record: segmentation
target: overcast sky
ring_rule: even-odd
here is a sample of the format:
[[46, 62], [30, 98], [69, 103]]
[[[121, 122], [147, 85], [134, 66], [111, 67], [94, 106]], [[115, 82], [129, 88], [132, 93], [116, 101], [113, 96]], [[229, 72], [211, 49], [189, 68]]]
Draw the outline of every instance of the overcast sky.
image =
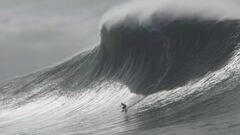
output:
[[98, 37], [98, 24], [103, 14], [110, 8], [119, 3], [123, 2], [123, 0], [53, 0], [0, 0], [0, 74], [0, 81], [7, 80], [16, 76], [28, 73], [61, 61], [85, 49], [93, 46], [96, 44]]

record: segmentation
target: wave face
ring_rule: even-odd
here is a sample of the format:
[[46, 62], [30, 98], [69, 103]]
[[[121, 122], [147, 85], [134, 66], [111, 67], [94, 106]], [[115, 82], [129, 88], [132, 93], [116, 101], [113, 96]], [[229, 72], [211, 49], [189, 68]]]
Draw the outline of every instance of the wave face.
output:
[[[183, 13], [175, 14], [153, 8], [154, 12], [147, 16], [147, 21], [142, 21], [141, 16], [132, 13], [130, 9], [130, 13], [113, 21], [111, 19], [102, 23], [101, 28], [101, 39], [98, 46], [91, 50], [82, 53], [56, 66], [9, 81], [0, 84], [0, 121], [0, 134], [12, 135], [19, 134], [124, 134], [190, 134], [228, 134], [233, 135], [240, 131], [239, 122], [239, 95], [240, 53], [239, 49], [240, 41], [240, 26], [239, 19], [233, 18], [219, 19], [220, 13], [213, 17], [202, 17], [202, 9], [191, 15]], [[122, 101], [130, 107], [128, 113], [121, 114], [119, 106]]]
[[116, 26], [110, 30], [102, 29], [102, 40], [100, 48], [103, 55], [102, 61], [100, 65], [101, 69], [108, 69], [104, 71], [110, 72], [108, 76], [116, 78], [128, 86], [134, 92], [142, 94], [150, 94], [162, 90], [169, 90], [175, 87], [179, 87], [189, 81], [202, 76], [207, 73], [218, 69], [226, 63], [233, 52], [239, 41], [239, 36], [235, 36], [239, 34], [238, 23], [233, 21], [225, 21], [221, 22], [209, 21], [201, 21], [193, 19], [182, 19], [169, 22], [159, 22], [157, 16], [150, 26], [146, 27], [121, 24]]

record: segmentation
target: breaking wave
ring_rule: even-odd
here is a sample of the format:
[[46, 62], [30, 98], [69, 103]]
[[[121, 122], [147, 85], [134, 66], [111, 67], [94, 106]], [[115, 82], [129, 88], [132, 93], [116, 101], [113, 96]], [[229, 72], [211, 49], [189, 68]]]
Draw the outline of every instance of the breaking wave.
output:
[[[29, 75], [5, 82], [0, 85], [0, 100], [2, 113], [0, 113], [0, 124], [1, 130], [7, 134], [24, 133], [30, 134], [35, 133], [43, 134], [47, 133], [86, 134], [128, 134], [142, 132], [151, 129], [162, 133], [160, 127], [184, 123], [199, 118], [207, 117], [218, 112], [230, 110], [229, 103], [236, 107], [239, 100], [231, 100], [240, 92], [232, 93], [238, 89], [239, 71], [239, 58], [240, 28], [238, 16], [227, 13], [228, 17], [223, 18], [218, 10], [211, 9], [206, 11], [217, 11], [206, 16], [202, 11], [207, 8], [196, 9], [190, 14], [179, 8], [173, 10], [172, 6], [166, 10], [159, 10], [159, 5], [154, 7], [143, 15], [139, 12], [142, 6], [133, 7], [129, 5], [122, 9], [131, 8], [126, 14], [120, 16], [111, 9], [110, 18], [104, 17], [101, 26], [100, 43], [93, 49], [82, 53], [56, 66]], [[131, 109], [127, 116], [121, 119], [117, 110], [119, 102], [126, 102]], [[226, 102], [222, 102], [222, 108], [218, 108], [220, 98], [225, 98]], [[215, 111], [206, 111], [202, 108], [211, 108]], [[131, 5], [138, 5], [135, 1]], [[21, 122], [25, 126], [22, 130]], [[205, 124], [202, 128], [209, 127]], [[179, 127], [173, 129], [179, 131]]]

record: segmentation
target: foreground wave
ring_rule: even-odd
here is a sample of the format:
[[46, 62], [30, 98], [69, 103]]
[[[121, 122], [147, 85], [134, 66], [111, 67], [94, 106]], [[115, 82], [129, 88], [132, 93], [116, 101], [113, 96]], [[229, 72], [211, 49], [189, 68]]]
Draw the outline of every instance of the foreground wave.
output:
[[[111, 18], [104, 21], [101, 27], [101, 39], [98, 46], [91, 50], [82, 53], [56, 66], [29, 75], [5, 82], [0, 85], [0, 110], [0, 133], [9, 135], [22, 134], [127, 134], [231, 134], [236, 134], [240, 131], [239, 106], [239, 73], [240, 63], [239, 56], [240, 30], [239, 19], [231, 18], [219, 20], [218, 16], [208, 18], [201, 16], [202, 12], [198, 11], [200, 15], [178, 14], [174, 18], [172, 13], [160, 11], [156, 9], [153, 14], [149, 14], [147, 23], [141, 23], [140, 17], [135, 14], [127, 14], [116, 22], [112, 22]], [[130, 107], [128, 113], [122, 114], [119, 107], [120, 102], [125, 102]]]

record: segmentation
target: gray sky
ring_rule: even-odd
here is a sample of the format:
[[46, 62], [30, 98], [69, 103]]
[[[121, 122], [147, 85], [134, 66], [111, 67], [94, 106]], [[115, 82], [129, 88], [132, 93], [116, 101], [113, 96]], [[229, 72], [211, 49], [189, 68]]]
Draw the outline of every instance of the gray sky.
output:
[[117, 4], [123, 2], [123, 0], [50, 0], [0, 0], [0, 74], [0, 81], [7, 80], [16, 76], [28, 73], [53, 64], [63, 60], [70, 56], [87, 48], [94, 46], [98, 39], [98, 25], [102, 16], [108, 9]]

